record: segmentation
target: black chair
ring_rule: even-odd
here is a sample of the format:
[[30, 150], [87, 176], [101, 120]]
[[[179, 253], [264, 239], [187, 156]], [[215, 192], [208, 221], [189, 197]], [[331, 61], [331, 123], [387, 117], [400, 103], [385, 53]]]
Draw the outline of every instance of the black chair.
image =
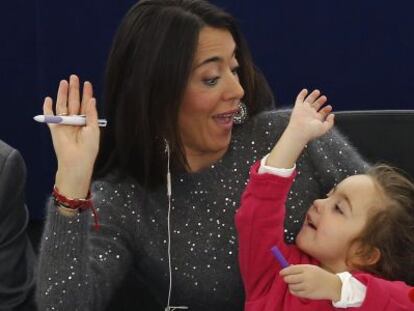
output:
[[414, 110], [371, 110], [367, 111], [345, 111], [335, 112], [335, 123], [338, 128], [367, 160], [373, 163], [378, 162], [384, 162], [402, 169], [411, 176], [413, 180], [414, 176]]

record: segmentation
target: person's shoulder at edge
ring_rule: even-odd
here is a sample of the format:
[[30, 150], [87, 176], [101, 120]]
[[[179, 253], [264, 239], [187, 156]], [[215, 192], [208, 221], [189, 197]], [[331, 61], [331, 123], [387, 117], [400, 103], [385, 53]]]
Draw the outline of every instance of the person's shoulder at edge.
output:
[[19, 152], [17, 150], [6, 143], [4, 141], [0, 140], [0, 170], [4, 164], [10, 155], [10, 154], [14, 152], [19, 155], [19, 159], [21, 157]]
[[26, 181], [26, 165], [24, 160], [22, 156], [18, 150], [12, 147], [0, 139], [0, 169], [2, 188], [9, 189], [9, 191], [1, 192], [1, 199], [6, 200], [10, 199], [10, 195], [14, 196], [17, 189], [23, 189]]

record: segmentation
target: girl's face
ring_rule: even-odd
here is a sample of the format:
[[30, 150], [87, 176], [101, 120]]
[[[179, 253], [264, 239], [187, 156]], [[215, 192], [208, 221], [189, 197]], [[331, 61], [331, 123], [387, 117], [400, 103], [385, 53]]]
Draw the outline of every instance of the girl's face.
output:
[[322, 266], [334, 272], [340, 272], [351, 268], [346, 266], [346, 260], [349, 250], [352, 256], [351, 241], [359, 235], [366, 224], [370, 212], [373, 208], [378, 209], [382, 204], [383, 196], [371, 177], [364, 175], [355, 175], [345, 179], [327, 195], [327, 198], [315, 200], [308, 211], [303, 225], [296, 239], [297, 246], [303, 251], [318, 260]]
[[239, 82], [238, 73], [238, 63], [235, 55], [236, 45], [230, 32], [226, 30], [209, 27], [205, 27], [201, 30], [192, 70], [179, 111], [178, 125], [187, 160], [191, 166], [191, 158], [205, 156], [218, 159], [225, 153], [229, 145], [232, 131], [234, 114], [238, 112], [240, 99], [244, 96], [244, 91]]

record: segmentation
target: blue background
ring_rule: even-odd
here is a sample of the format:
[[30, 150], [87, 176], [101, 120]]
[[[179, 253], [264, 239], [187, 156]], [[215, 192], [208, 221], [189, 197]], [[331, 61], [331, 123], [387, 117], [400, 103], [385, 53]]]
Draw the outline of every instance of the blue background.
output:
[[[256, 63], [266, 75], [280, 105], [289, 105], [302, 87], [323, 89], [336, 110], [369, 109], [414, 109], [411, 93], [414, 89], [414, 20], [412, 16], [414, 5], [413, 1], [328, 1], [254, 1], [218, 0], [212, 2], [224, 8], [235, 16], [246, 36]], [[0, 124], [0, 138], [21, 151], [28, 168], [27, 200], [33, 218], [42, 218], [45, 200], [52, 187], [56, 164], [47, 127], [31, 120], [34, 115], [40, 114], [43, 98], [48, 95], [55, 96], [59, 80], [66, 78], [72, 73], [77, 73], [82, 79], [93, 82], [98, 100], [100, 94], [106, 57], [116, 28], [121, 18], [135, 1], [127, 0], [108, 1], [86, 0], [59, 1], [53, 0], [15, 0], [2, 3], [2, 17], [0, 21], [0, 33], [2, 40], [0, 51], [0, 84], [3, 120]]]

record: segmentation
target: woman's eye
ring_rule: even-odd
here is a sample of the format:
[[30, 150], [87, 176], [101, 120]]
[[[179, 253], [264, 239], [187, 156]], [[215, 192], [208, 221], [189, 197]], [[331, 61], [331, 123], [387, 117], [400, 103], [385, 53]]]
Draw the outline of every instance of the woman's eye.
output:
[[236, 66], [236, 67], [232, 69], [232, 73], [235, 75], [238, 75], [239, 73], [240, 66]]
[[215, 78], [205, 79], [204, 78], [203, 83], [208, 86], [212, 86], [216, 85], [219, 79], [219, 77], [213, 77]]

